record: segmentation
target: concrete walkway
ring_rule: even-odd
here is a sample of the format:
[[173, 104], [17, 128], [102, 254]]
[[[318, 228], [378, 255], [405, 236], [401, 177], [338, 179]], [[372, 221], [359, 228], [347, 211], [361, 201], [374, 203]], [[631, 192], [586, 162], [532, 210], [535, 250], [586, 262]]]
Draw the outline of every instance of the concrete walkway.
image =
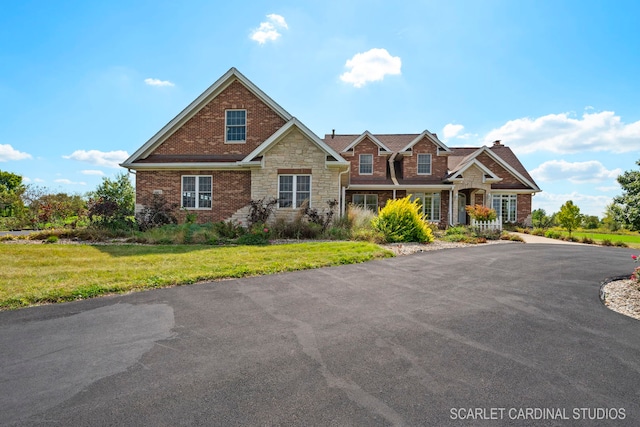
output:
[[558, 239], [553, 239], [541, 236], [538, 236], [530, 234], [515, 232], [510, 232], [510, 234], [514, 234], [522, 238], [525, 243], [542, 244], [554, 244], [577, 245], [583, 245], [582, 243], [572, 242], [562, 240]]

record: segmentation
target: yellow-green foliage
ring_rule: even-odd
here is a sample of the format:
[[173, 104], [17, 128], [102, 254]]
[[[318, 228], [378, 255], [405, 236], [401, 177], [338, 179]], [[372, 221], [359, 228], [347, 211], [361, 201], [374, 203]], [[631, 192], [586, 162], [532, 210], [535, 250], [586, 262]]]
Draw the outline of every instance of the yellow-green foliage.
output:
[[414, 242], [429, 243], [433, 241], [434, 237], [431, 229], [421, 213], [417, 200], [411, 201], [410, 195], [402, 199], [395, 199], [387, 201], [385, 207], [380, 210], [378, 217], [371, 222], [375, 229], [383, 233], [388, 242]]

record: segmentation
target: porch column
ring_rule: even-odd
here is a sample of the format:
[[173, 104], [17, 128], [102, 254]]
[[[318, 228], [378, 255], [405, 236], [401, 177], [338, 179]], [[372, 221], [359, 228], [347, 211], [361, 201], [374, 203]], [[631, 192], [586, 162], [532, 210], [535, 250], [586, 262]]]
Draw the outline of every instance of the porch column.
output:
[[457, 225], [458, 223], [458, 191], [455, 187], [453, 190], [452, 205], [450, 215], [451, 213], [452, 219], [451, 224], [453, 225]]

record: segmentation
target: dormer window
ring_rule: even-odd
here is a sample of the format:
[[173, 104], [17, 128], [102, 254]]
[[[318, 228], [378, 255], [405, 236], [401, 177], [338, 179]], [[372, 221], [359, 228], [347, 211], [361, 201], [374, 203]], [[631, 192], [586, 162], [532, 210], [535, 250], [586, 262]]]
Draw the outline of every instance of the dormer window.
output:
[[246, 143], [246, 110], [226, 110], [225, 123], [225, 143]]
[[361, 154], [359, 157], [359, 174], [362, 175], [372, 175], [373, 173], [373, 155], [371, 154]]
[[417, 157], [417, 171], [418, 175], [427, 175], [431, 174], [431, 154], [418, 154]]

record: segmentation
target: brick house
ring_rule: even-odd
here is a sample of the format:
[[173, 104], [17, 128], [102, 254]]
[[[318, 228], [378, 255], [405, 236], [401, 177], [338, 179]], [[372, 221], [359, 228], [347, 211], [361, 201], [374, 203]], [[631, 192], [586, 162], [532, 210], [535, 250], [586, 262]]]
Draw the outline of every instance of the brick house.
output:
[[497, 142], [490, 148], [449, 148], [428, 130], [421, 134], [373, 135], [367, 131], [360, 135], [328, 135], [322, 140], [233, 67], [120, 165], [136, 174], [136, 211], [148, 204], [154, 194], [162, 194], [167, 200], [180, 205], [179, 219], [183, 220], [187, 212], [197, 213], [198, 222], [211, 222], [232, 219], [242, 222], [246, 219], [249, 201], [272, 197], [278, 200], [276, 216], [292, 219], [304, 202], [321, 211], [327, 208], [327, 201], [339, 200], [341, 213], [350, 202], [373, 209], [384, 206], [388, 199], [410, 195], [421, 200], [427, 219], [446, 225], [467, 222], [464, 205], [483, 204], [496, 208], [505, 221], [524, 222], [531, 214], [531, 196], [540, 190], [510, 149]]

